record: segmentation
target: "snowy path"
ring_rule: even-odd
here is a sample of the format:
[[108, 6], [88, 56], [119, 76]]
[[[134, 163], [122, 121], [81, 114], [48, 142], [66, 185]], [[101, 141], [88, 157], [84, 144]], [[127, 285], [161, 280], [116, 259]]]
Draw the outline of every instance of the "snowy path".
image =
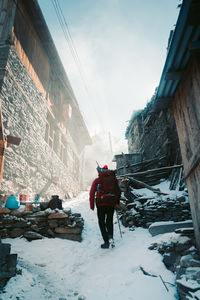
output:
[[97, 223], [96, 211], [89, 210], [88, 197], [88, 192], [83, 192], [73, 201], [68, 202], [68, 207], [71, 207], [73, 212], [80, 212], [85, 220], [85, 226], [83, 234], [83, 241], [80, 243], [66, 240], [56, 239], [47, 239], [29, 242], [23, 239], [7, 239], [3, 242], [9, 242], [12, 246], [12, 253], [18, 253], [18, 260], [19, 266], [22, 270], [22, 275], [18, 275], [10, 280], [5, 289], [5, 293], [0, 294], [0, 300], [14, 299], [41, 300], [51, 299], [54, 300], [73, 300], [75, 299], [98, 300], [170, 300], [177, 299], [175, 295], [176, 291], [175, 287], [168, 285], [169, 291], [168, 293], [159, 277], [155, 277], [145, 276], [140, 269], [140, 265], [147, 271], [152, 274], [161, 275], [164, 280], [169, 282], [174, 283], [174, 275], [165, 268], [162, 262], [162, 257], [155, 251], [148, 250], [148, 246], [156, 239], [151, 237], [148, 231], [140, 228], [133, 232], [123, 228], [124, 234], [122, 240], [120, 236], [117, 220], [115, 226], [115, 236], [116, 248], [103, 250], [99, 248], [102, 241]]

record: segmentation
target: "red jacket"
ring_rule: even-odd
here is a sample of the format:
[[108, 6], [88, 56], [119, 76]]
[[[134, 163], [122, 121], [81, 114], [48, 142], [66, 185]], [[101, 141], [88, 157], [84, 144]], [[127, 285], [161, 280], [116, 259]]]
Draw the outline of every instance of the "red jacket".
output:
[[[90, 209], [94, 210], [95, 204], [96, 204], [95, 201], [95, 195], [97, 188], [98, 183], [99, 185], [99, 178], [96, 178], [93, 182], [91, 186], [90, 193], [90, 199], [89, 197], [90, 203]], [[116, 189], [116, 194], [119, 198], [118, 200], [118, 204], [119, 204], [121, 193], [121, 191], [119, 187], [117, 188]], [[108, 203], [101, 203], [97, 205], [100, 206], [114, 206]]]

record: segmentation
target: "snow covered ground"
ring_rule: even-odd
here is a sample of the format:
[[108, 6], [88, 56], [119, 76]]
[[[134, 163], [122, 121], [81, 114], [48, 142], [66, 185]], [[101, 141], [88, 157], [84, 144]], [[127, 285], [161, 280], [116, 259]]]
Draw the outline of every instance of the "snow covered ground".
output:
[[[77, 198], [72, 201], [68, 201], [66, 206], [72, 208], [72, 212], [80, 212], [85, 220], [85, 224], [83, 234], [83, 241], [80, 243], [72, 241], [59, 239], [46, 239], [29, 242], [24, 239], [6, 239], [2, 241], [11, 243], [11, 253], [18, 253], [18, 268], [22, 269], [22, 274], [10, 279], [3, 293], [0, 294], [0, 300], [14, 299], [41, 300], [45, 299], [62, 300], [85, 300], [170, 300], [177, 299], [176, 288], [170, 284], [174, 284], [175, 276], [171, 272], [167, 270], [162, 262], [162, 256], [155, 251], [148, 250], [148, 246], [153, 242], [160, 238], [160, 236], [152, 237], [146, 229], [139, 228], [134, 231], [130, 231], [126, 228], [122, 227], [123, 235], [122, 239], [120, 236], [116, 215], [114, 228], [115, 232], [115, 241], [116, 247], [113, 249], [101, 249], [100, 246], [102, 240], [97, 222], [96, 211], [89, 210], [88, 196], [88, 192], [83, 192]], [[159, 277], [153, 277], [144, 275], [140, 268], [140, 266], [146, 271]], [[167, 291], [159, 275], [165, 280], [169, 291]]]

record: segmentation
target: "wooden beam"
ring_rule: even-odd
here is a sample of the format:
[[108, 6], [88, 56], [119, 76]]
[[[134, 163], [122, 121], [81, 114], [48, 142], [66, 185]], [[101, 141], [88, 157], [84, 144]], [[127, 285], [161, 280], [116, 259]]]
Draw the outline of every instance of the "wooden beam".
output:
[[[133, 173], [127, 174], [124, 175], [128, 176], [139, 176], [149, 174], [155, 173], [161, 171], [170, 170], [176, 168], [181, 168], [183, 167], [182, 163], [181, 165], [176, 165], [172, 166], [164, 167], [153, 169], [148, 170], [140, 172]], [[122, 174], [121, 176], [123, 176]]]
[[168, 194], [161, 192], [160, 189], [157, 189], [153, 188], [147, 184], [138, 180], [134, 179], [136, 178], [129, 177], [127, 176], [128, 179], [132, 182], [140, 186], [148, 189], [154, 192], [155, 193], [159, 194], [160, 195], [168, 195]]
[[147, 160], [144, 160], [133, 164], [120, 167], [116, 169], [117, 171], [124, 168], [124, 167], [128, 168], [140, 166], [141, 164], [141, 166], [145, 166], [145, 164], [150, 164], [158, 162], [168, 157], [166, 154], [165, 156], [163, 156], [159, 158], [155, 158]]

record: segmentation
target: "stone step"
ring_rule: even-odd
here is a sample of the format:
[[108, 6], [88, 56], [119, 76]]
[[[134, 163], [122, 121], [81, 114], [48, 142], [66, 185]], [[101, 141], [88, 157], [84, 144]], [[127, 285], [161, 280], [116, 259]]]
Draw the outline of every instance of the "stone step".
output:
[[157, 234], [162, 234], [166, 233], [173, 232], [177, 229], [184, 228], [193, 228], [193, 224], [192, 220], [186, 220], [188, 221], [178, 222], [167, 221], [162, 222], [158, 222], [152, 223], [149, 227], [149, 231], [152, 236], [159, 235]]

